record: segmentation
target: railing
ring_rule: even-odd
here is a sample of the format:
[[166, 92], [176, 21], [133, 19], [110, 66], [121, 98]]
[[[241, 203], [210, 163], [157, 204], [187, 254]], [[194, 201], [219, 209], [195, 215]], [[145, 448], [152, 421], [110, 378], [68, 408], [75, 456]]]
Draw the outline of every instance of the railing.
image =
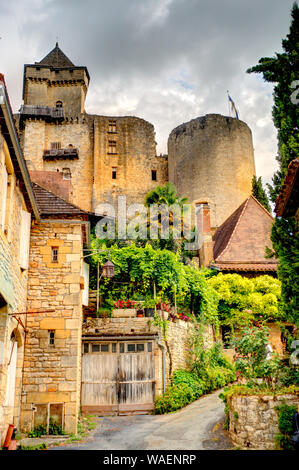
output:
[[77, 148], [65, 148], [63, 149], [58, 149], [44, 150], [43, 155], [43, 159], [45, 160], [60, 159], [78, 159], [79, 157], [79, 153]]
[[56, 119], [64, 119], [64, 109], [62, 108], [54, 108], [47, 106], [40, 106], [22, 105], [20, 110], [20, 114], [24, 116], [42, 117], [46, 117]]

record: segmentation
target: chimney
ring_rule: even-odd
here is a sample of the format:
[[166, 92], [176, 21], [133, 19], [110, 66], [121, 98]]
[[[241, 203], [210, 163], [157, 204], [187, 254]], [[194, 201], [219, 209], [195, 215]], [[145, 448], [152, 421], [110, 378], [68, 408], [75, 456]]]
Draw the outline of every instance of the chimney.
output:
[[213, 245], [211, 228], [210, 217], [210, 207], [208, 203], [201, 203], [196, 205], [196, 218], [198, 234], [198, 241], [199, 261], [200, 267], [208, 267], [213, 259]]

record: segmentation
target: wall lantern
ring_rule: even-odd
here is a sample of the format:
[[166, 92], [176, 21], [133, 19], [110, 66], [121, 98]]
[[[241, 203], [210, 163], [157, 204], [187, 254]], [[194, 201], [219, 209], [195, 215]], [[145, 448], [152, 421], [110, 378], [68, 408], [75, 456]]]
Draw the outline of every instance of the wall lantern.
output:
[[114, 268], [114, 264], [109, 260], [103, 265], [102, 275], [106, 278], [110, 278], [114, 277], [115, 272]]

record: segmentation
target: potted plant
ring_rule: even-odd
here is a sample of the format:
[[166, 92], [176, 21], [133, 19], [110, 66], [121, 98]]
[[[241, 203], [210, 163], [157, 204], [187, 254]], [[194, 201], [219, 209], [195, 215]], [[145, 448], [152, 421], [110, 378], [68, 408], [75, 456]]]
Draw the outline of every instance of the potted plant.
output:
[[113, 303], [113, 317], [122, 318], [135, 317], [136, 315], [136, 310], [137, 304], [135, 301], [131, 300], [123, 300], [121, 299]]
[[144, 317], [144, 310], [139, 308], [140, 309], [137, 309], [136, 315], [139, 319], [140, 318]]
[[155, 306], [156, 304], [155, 299], [154, 299], [151, 297], [146, 297], [144, 303], [144, 308], [145, 316], [148, 317], [153, 317], [154, 315]]

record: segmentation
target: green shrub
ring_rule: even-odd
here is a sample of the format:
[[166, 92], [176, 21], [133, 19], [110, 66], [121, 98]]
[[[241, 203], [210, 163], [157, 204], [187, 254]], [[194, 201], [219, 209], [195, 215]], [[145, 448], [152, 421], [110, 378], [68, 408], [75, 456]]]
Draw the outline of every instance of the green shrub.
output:
[[286, 450], [292, 450], [292, 446], [290, 440], [291, 436], [293, 432], [293, 417], [297, 412], [297, 407], [293, 405], [288, 405], [284, 403], [274, 409], [279, 413], [278, 423], [279, 433], [275, 437], [276, 446], [281, 449]]
[[162, 414], [171, 412], [179, 409], [187, 405], [198, 398], [194, 393], [193, 389], [188, 385], [183, 383], [176, 385], [174, 384], [169, 386], [164, 394], [156, 399], [155, 406], [155, 414]]
[[37, 425], [39, 426], [35, 426], [28, 434], [28, 437], [33, 438], [37, 438], [42, 436], [43, 435], [47, 434], [47, 431], [46, 426], [42, 425]]

